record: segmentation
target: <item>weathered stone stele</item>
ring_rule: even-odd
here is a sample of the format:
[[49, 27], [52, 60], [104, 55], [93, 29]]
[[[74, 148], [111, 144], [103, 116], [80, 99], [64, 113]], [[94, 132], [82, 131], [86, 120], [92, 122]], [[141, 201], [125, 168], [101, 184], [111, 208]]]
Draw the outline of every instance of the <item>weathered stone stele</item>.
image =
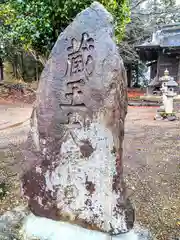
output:
[[36, 215], [57, 220], [67, 221], [88, 228], [114, 234], [126, 232], [133, 227], [134, 211], [126, 197], [125, 189], [122, 172], [122, 146], [124, 135], [124, 122], [127, 110], [126, 75], [123, 63], [113, 39], [113, 18], [100, 3], [94, 2], [90, 7], [80, 13], [59, 37], [52, 51], [41, 77], [37, 93], [37, 100], [31, 118], [31, 130], [23, 151], [28, 167], [22, 178], [23, 193], [27, 197], [30, 209]]

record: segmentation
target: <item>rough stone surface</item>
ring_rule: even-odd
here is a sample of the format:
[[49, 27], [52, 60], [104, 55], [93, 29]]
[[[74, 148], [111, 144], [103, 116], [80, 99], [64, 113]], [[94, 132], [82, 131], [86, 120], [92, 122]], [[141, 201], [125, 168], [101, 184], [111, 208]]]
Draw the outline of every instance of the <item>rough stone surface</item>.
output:
[[122, 172], [122, 144], [124, 136], [124, 121], [127, 110], [126, 75], [123, 63], [113, 39], [112, 17], [99, 3], [94, 2], [91, 6], [79, 14], [75, 19], [59, 37], [54, 47], [41, 77], [37, 93], [37, 100], [31, 118], [31, 130], [23, 151], [27, 165], [27, 169], [22, 178], [23, 195], [27, 196], [30, 209], [36, 215], [53, 219], [66, 221], [90, 229], [116, 234], [127, 232], [133, 227], [134, 217], [134, 210], [126, 196]]
[[58, 240], [56, 239], [67, 240], [81, 239], [90, 240], [151, 240], [155, 240], [147, 229], [145, 229], [138, 225], [135, 225], [133, 229], [127, 233], [122, 234], [117, 236], [108, 236], [107, 234], [96, 231], [89, 230], [81, 228], [81, 227], [61, 222], [53, 221], [49, 219], [45, 218], [36, 217], [32, 214], [31, 214], [25, 218], [22, 227], [21, 232], [21, 236], [23, 236], [23, 240], [31, 240], [35, 239], [44, 240]]
[[67, 223], [59, 221], [59, 222], [55, 221], [45, 218], [37, 217], [29, 212], [27, 208], [23, 206], [19, 206], [11, 211], [7, 211], [4, 215], [0, 216], [0, 240], [33, 240], [37, 239], [42, 240], [55, 240], [59, 239], [64, 240], [74, 240], [74, 236], [76, 236], [76, 239], [97, 240], [105, 240], [109, 239], [114, 240], [152, 240], [152, 236], [148, 230], [136, 224], [135, 224], [133, 229], [127, 233], [122, 234], [117, 236], [108, 236], [107, 234], [96, 231], [89, 230]]
[[174, 121], [178, 119], [177, 118], [174, 114], [174, 116], [169, 116], [166, 118], [170, 121]]
[[157, 112], [157, 113], [154, 118], [154, 120], [163, 120], [163, 118], [160, 114], [160, 112]]
[[19, 231], [17, 231], [17, 225], [19, 228], [19, 225], [24, 218], [28, 215], [28, 212], [26, 208], [22, 206], [16, 208], [11, 211], [7, 211], [4, 215], [0, 216], [0, 240], [13, 240], [18, 239]]

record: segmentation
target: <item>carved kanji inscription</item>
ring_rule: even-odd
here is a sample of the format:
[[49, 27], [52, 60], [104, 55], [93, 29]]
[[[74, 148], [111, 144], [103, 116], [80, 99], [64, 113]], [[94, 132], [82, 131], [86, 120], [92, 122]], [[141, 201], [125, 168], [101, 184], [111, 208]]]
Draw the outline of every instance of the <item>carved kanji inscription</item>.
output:
[[94, 46], [94, 39], [90, 37], [88, 33], [83, 33], [82, 36], [81, 41], [78, 42], [75, 38], [72, 38], [71, 42], [71, 46], [67, 48], [68, 54], [68, 59], [66, 72], [66, 76], [74, 76], [78, 73], [79, 73], [83, 72], [86, 77], [87, 77], [92, 74], [92, 73], [94, 69], [94, 60], [92, 54], [93, 54]]

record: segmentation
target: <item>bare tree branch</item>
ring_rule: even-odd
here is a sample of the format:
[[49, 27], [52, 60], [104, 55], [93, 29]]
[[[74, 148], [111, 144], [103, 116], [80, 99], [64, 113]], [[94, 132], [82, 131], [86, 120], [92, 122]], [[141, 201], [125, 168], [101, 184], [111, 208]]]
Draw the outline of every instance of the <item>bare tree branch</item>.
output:
[[37, 54], [34, 50], [30, 49], [29, 51], [32, 56], [33, 56], [35, 60], [40, 62], [43, 66], [45, 66], [47, 59], [45, 57], [37, 55]]
[[166, 11], [156, 12], [152, 12], [154, 11], [146, 13], [138, 12], [139, 13], [133, 12], [134, 15], [139, 15], [148, 16], [152, 15], [150, 16], [156, 15], [167, 14], [171, 14], [178, 11], [179, 9], [180, 11], [180, 6], [179, 8], [173, 9], [170, 11], [167, 9]]
[[130, 9], [131, 11], [136, 8], [141, 4], [147, 0], [140, 0], [137, 4]]

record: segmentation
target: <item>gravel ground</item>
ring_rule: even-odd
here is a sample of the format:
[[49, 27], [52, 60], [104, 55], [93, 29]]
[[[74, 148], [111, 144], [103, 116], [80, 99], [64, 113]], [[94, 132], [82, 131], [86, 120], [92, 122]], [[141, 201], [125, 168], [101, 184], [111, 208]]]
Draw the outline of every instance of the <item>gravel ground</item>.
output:
[[180, 149], [180, 122], [154, 121], [155, 108], [129, 108], [126, 124], [124, 147], [124, 172], [129, 194], [135, 205], [136, 209], [136, 220], [149, 228], [157, 239], [175, 239], [180, 232], [180, 224], [178, 227], [178, 220], [180, 217], [180, 157], [179, 153]]
[[[136, 209], [136, 220], [143, 225], [151, 230], [154, 235], [154, 239], [164, 240], [169, 239], [174, 239], [180, 231], [180, 226], [178, 226], [177, 221], [180, 217], [180, 159], [179, 155], [180, 145], [180, 122], [153, 121], [153, 118], [157, 108], [139, 108], [129, 107], [128, 115], [126, 120], [124, 148], [124, 174], [127, 186], [128, 193], [134, 204]], [[21, 141], [25, 138], [28, 128], [28, 123], [9, 131], [8, 133], [0, 134], [0, 157], [1, 161], [0, 170], [0, 183], [5, 180], [7, 191], [7, 195], [3, 198], [0, 192], [0, 214], [15, 207], [26, 203], [22, 198], [20, 194], [19, 172], [21, 172], [21, 164], [19, 164], [19, 152], [15, 150], [14, 146], [16, 141]], [[3, 136], [5, 140], [3, 142]], [[14, 139], [13, 141], [9, 139]]]

